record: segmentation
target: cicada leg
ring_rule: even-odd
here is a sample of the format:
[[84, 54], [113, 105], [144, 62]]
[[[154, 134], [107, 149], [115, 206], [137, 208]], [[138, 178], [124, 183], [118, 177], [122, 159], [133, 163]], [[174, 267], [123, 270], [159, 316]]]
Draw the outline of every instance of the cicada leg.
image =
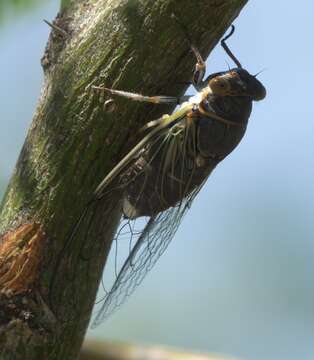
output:
[[147, 102], [155, 104], [175, 104], [179, 105], [188, 100], [190, 96], [175, 97], [169, 96], [147, 96], [136, 93], [129, 92], [120, 90], [116, 90], [104, 87], [97, 86], [93, 86], [92, 88], [98, 90], [106, 91], [113, 95], [116, 95], [124, 97], [134, 101], [145, 102]]
[[55, 24], [48, 21], [44, 19], [43, 21], [50, 27], [58, 34], [64, 38], [67, 38], [68, 37], [68, 33], [66, 31]]
[[195, 67], [192, 79], [192, 83], [196, 90], [199, 90], [200, 85], [202, 85], [203, 79], [205, 75], [206, 71], [206, 64], [199, 51], [195, 46], [191, 44], [191, 49], [195, 56], [197, 61], [195, 65]]
[[176, 14], [172, 13], [171, 16], [177, 23], [179, 26], [189, 44], [192, 51], [196, 58], [196, 62], [194, 71], [192, 79], [192, 85], [194, 86], [197, 91], [199, 91], [201, 86], [203, 83], [203, 79], [205, 75], [206, 71], [206, 64], [198, 49], [194, 46], [192, 41], [189, 35], [186, 27], [177, 16]]

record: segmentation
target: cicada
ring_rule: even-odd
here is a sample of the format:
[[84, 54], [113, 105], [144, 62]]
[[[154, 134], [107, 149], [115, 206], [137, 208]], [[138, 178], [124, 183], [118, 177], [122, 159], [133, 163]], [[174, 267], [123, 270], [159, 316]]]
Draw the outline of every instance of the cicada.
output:
[[264, 99], [266, 90], [259, 80], [244, 69], [228, 47], [226, 41], [235, 31], [232, 25], [230, 33], [221, 40], [221, 45], [237, 67], [221, 72], [212, 74], [205, 78], [206, 63], [195, 46], [191, 44], [191, 49], [197, 59], [192, 79], [192, 84], [196, 90], [196, 95], [190, 96], [186, 95], [180, 98], [168, 96], [149, 96], [118, 90], [100, 87], [94, 87], [116, 96], [122, 96], [134, 101], [149, 102], [155, 104], [177, 104], [178, 108], [171, 114], [167, 114], [158, 119], [150, 121], [144, 127], [146, 134], [138, 144], [118, 163], [99, 185], [93, 195], [93, 201], [103, 200], [110, 186], [114, 184], [124, 191], [121, 207], [123, 215], [115, 240], [127, 237], [131, 243], [129, 253], [121, 268], [117, 271], [115, 280], [110, 290], [106, 294], [96, 315], [92, 326], [96, 326], [111, 314], [132, 293], [165, 250], [173, 237], [185, 213], [191, 206], [193, 200], [215, 167], [236, 148], [245, 134], [252, 107], [252, 102]]

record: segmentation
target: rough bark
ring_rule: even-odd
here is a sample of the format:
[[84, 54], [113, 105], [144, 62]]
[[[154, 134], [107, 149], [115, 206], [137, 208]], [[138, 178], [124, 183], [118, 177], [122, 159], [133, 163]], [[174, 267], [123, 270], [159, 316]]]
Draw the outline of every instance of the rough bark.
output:
[[[189, 45], [177, 23], [171, 19], [171, 12], [175, 13], [187, 27], [192, 40], [206, 57], [248, 0], [211, 0], [189, 1], [161, 0], [63, 0], [63, 8], [54, 23], [64, 31], [53, 30], [42, 62], [45, 73], [45, 80], [37, 109], [0, 210], [0, 230], [3, 235], [0, 242], [0, 359], [75, 359], [82, 343], [105, 260], [109, 251], [114, 230], [121, 214], [117, 204], [120, 199], [111, 197], [100, 209], [88, 237], [78, 235], [67, 249], [63, 249], [70, 230], [99, 182], [138, 139], [137, 130], [146, 122], [172, 110], [170, 107], [155, 107], [116, 99], [117, 110], [111, 113], [104, 108], [98, 93], [91, 89], [92, 85], [105, 84], [110, 87], [150, 94], [181, 95], [187, 86], [181, 83], [189, 81], [195, 60], [189, 52]], [[84, 260], [79, 256], [84, 245], [88, 258]]]

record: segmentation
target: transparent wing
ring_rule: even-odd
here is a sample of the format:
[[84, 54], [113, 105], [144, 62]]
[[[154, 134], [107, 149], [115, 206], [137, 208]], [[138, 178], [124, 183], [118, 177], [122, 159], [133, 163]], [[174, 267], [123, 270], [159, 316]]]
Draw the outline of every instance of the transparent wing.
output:
[[[152, 129], [116, 166], [99, 185], [95, 192], [93, 197], [75, 224], [66, 244], [62, 250], [56, 266], [60, 266], [66, 254], [81, 228], [85, 229], [80, 235], [82, 245], [80, 251], [80, 260], [90, 260], [93, 253], [94, 221], [104, 214], [103, 210], [108, 211], [108, 199], [107, 195], [116, 190], [123, 193], [123, 198], [131, 201], [135, 208], [142, 210], [135, 216], [128, 214], [128, 218], [122, 218], [119, 228], [114, 238], [113, 245], [114, 252], [113, 277], [112, 285], [101, 300], [97, 302], [92, 327], [97, 326], [118, 308], [133, 292], [166, 249], [174, 235], [182, 219], [210, 172], [204, 172], [197, 164], [196, 128], [195, 123], [186, 115], [193, 109], [191, 104], [179, 109], [170, 116], [165, 116], [153, 122]], [[52, 304], [55, 278], [51, 283], [50, 295]], [[103, 221], [103, 228], [101, 232], [106, 232], [109, 224]], [[120, 244], [128, 247], [126, 252], [120, 251]], [[117, 261], [122, 253], [123, 262]], [[120, 202], [112, 206], [123, 206]], [[107, 278], [104, 283], [108, 286]], [[108, 269], [107, 262], [105, 276]], [[96, 228], [98, 235], [100, 230]]]
[[117, 233], [115, 240], [121, 242], [123, 238], [127, 238], [135, 244], [131, 249], [128, 256], [117, 275], [114, 283], [111, 288], [100, 301], [100, 309], [96, 311], [91, 327], [96, 327], [115, 311], [119, 306], [123, 304], [126, 300], [134, 291], [164, 252], [172, 239], [184, 215], [190, 206], [193, 199], [201, 187], [199, 187], [190, 194], [179, 204], [158, 214], [157, 216], [148, 218], [142, 225], [143, 230], [135, 226], [138, 220], [129, 220], [125, 219], [121, 224]]
[[[197, 151], [195, 141], [195, 127], [185, 117], [163, 136], [157, 139], [156, 143], [151, 142], [149, 148], [145, 150], [148, 155], [143, 171], [138, 173], [137, 178], [142, 175], [141, 181], [136, 181], [143, 186], [137, 189], [137, 204], [145, 204], [146, 208], [154, 209], [155, 204], [166, 204], [163, 211], [145, 218], [141, 217], [133, 220], [125, 219], [121, 222], [119, 229], [114, 239], [116, 247], [114, 260], [115, 274], [113, 284], [109, 291], [105, 291], [105, 295], [97, 304], [101, 306], [95, 313], [92, 323], [92, 327], [96, 327], [117, 309], [133, 292], [166, 249], [174, 235], [184, 215], [209, 174], [200, 176], [196, 163], [190, 159], [196, 159]], [[120, 247], [121, 243], [128, 244], [129, 250], [119, 269], [117, 264], [120, 253]], [[154, 169], [154, 174], [145, 175], [145, 171], [150, 167]], [[167, 206], [171, 198], [173, 202], [172, 206]], [[151, 203], [146, 202], [147, 198], [151, 199]], [[109, 283], [105, 280], [105, 284]]]

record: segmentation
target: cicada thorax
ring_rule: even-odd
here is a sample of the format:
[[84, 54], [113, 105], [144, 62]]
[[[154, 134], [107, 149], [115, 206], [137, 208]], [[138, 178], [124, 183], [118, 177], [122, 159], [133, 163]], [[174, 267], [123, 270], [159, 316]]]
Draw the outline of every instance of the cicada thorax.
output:
[[[123, 212], [127, 218], [135, 218], [141, 216], [153, 216], [171, 207], [175, 206], [198, 187], [200, 187], [218, 163], [230, 153], [238, 144], [245, 133], [247, 121], [251, 111], [251, 101], [242, 97], [220, 97], [209, 95], [192, 113], [188, 114], [175, 125], [168, 129], [164, 133], [153, 140], [139, 153], [133, 164], [123, 176], [126, 184], [123, 206]], [[231, 121], [220, 121], [206, 114], [210, 111]]]
[[198, 123], [198, 148], [201, 154], [206, 158], [212, 156], [218, 157], [220, 161], [233, 151], [235, 147], [239, 144], [245, 133], [248, 121], [252, 108], [252, 100], [246, 97], [228, 96], [220, 97], [222, 96], [209, 95], [205, 101], [199, 106], [206, 111], [212, 112], [224, 119], [225, 119], [225, 123], [209, 116], [201, 116]]

